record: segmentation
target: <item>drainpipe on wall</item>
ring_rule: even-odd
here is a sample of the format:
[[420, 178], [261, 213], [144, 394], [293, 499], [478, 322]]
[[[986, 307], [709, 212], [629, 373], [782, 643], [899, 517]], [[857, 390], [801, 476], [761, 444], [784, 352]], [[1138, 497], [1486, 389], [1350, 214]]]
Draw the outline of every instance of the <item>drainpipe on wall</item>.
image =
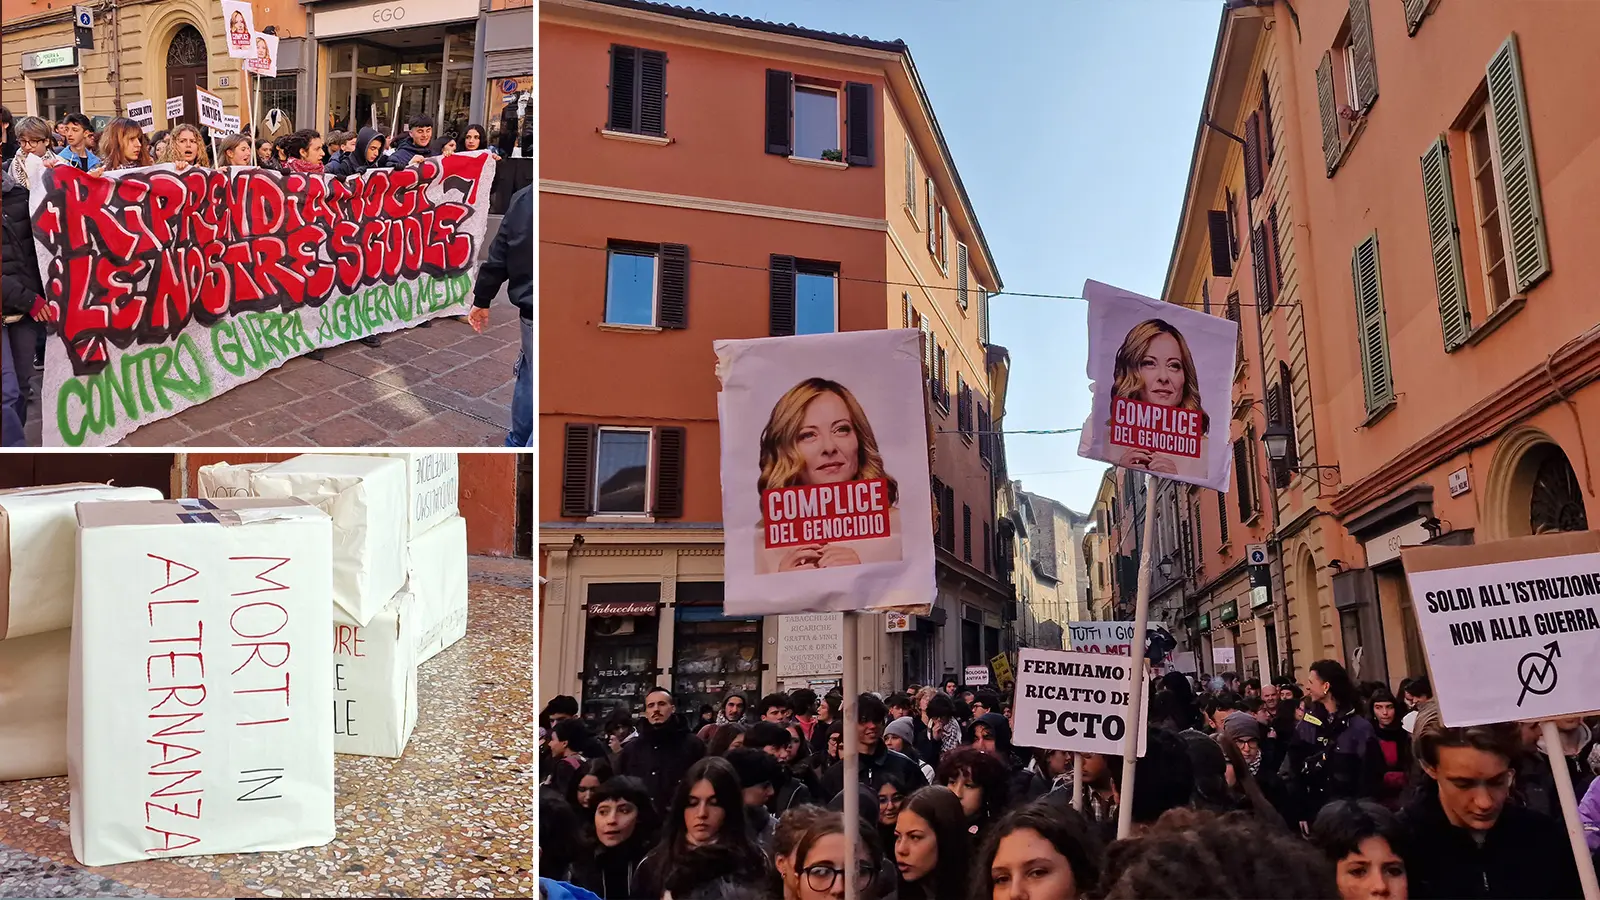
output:
[[[120, 69], [121, 58], [120, 47], [120, 35], [119, 8], [117, 0], [111, 0], [111, 26], [113, 43], [114, 65], [114, 100], [115, 104], [114, 115], [122, 115], [124, 111], [121, 74]], [[112, 71], [110, 66], [107, 71]]]

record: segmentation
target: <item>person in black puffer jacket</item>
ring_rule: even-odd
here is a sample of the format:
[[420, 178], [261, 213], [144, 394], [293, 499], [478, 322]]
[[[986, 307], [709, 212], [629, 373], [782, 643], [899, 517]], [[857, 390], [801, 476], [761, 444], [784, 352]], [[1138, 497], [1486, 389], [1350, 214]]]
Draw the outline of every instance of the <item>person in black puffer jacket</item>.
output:
[[521, 319], [521, 354], [515, 368], [516, 377], [512, 401], [511, 422], [505, 444], [508, 448], [532, 446], [533, 418], [533, 397], [531, 373], [533, 351], [532, 302], [532, 265], [535, 249], [532, 242], [533, 218], [533, 184], [515, 192], [502, 219], [499, 230], [479, 271], [469, 323], [481, 334], [489, 322], [489, 307], [502, 285], [506, 286], [509, 300], [518, 309]]
[[652, 689], [645, 697], [645, 717], [638, 725], [638, 736], [624, 745], [618, 759], [617, 774], [636, 777], [645, 783], [656, 803], [658, 811], [664, 812], [685, 772], [706, 754], [705, 744], [697, 737], [689, 733], [682, 719], [676, 715], [675, 700], [671, 692], [659, 687]]
[[366, 127], [360, 130], [356, 140], [356, 149], [352, 152], [342, 154], [325, 168], [327, 174], [343, 177], [359, 174], [370, 168], [382, 166], [381, 159], [383, 151], [383, 134], [374, 128]]
[[29, 214], [28, 192], [7, 173], [0, 172], [0, 310], [3, 314], [4, 359], [0, 371], [0, 446], [24, 446], [23, 427], [26, 422], [29, 398], [38, 396], [38, 386], [35, 382], [33, 362], [38, 339], [44, 325], [35, 317], [44, 315], [43, 290]]

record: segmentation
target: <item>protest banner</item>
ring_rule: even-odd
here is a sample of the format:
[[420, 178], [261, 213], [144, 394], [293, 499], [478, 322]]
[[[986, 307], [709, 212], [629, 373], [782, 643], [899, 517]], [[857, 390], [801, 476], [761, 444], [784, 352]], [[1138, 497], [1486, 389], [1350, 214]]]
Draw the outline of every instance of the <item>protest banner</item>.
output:
[[253, 75], [260, 77], [272, 77], [277, 76], [278, 36], [257, 32], [251, 34], [254, 49], [246, 59], [246, 68]]
[[93, 178], [69, 166], [44, 167], [30, 157], [30, 210], [50, 321], [43, 409], [45, 446], [81, 446], [114, 444], [133, 430], [206, 401], [310, 351], [468, 311], [487, 220], [495, 162], [487, 152], [460, 152], [399, 171], [377, 170], [343, 179], [248, 168], [175, 172], [169, 165], [114, 171]]
[[1081, 434], [1079, 456], [1226, 492], [1229, 488], [1232, 455], [1228, 437], [1231, 407], [1231, 388], [1236, 362], [1238, 325], [1227, 319], [1159, 301], [1090, 280], [1082, 292], [1089, 305], [1088, 375], [1092, 382], [1092, 408]]
[[255, 31], [252, 4], [246, 0], [220, 0], [224, 19], [227, 23], [227, 47], [229, 57], [239, 59], [249, 59], [253, 54], [253, 43], [252, 36]]
[[1069, 649], [1073, 651], [1127, 656], [1131, 654], [1134, 633], [1134, 623], [1119, 621], [1080, 621], [1067, 623], [1066, 633]]
[[[1594, 689], [1600, 682], [1600, 531], [1578, 531], [1529, 536], [1476, 545], [1402, 547], [1401, 555], [1443, 722], [1449, 728], [1511, 721], [1539, 721], [1545, 748], [1562, 746], [1555, 719], [1600, 711], [1600, 696]], [[1550, 753], [1547, 757], [1585, 899], [1600, 900], [1600, 882], [1592, 865], [1571, 774], [1562, 754]]]
[[1600, 532], [1589, 531], [1542, 535], [1476, 545], [1402, 548], [1401, 553], [1444, 724], [1451, 727], [1586, 714], [1600, 710], [1600, 632]]
[[987, 686], [990, 682], [990, 674], [987, 665], [964, 666], [963, 680], [966, 686]]
[[916, 330], [874, 330], [714, 343], [723, 390], [718, 399], [722, 439], [723, 520], [726, 528], [725, 610], [732, 615], [917, 607], [922, 612], [935, 596], [926, 420], [923, 413], [920, 335]]
[[197, 113], [200, 125], [217, 129], [223, 127], [224, 105], [221, 98], [202, 89], [196, 87], [197, 107]]
[[142, 100], [127, 105], [128, 118], [140, 125], [142, 131], [147, 134], [152, 133], [154, 129], [153, 102], [149, 100]]
[[817, 678], [842, 675], [844, 670], [843, 647], [844, 618], [842, 613], [810, 613], [783, 615], [778, 618], [779, 678]]
[[[1020, 746], [1111, 755], [1122, 754], [1130, 715], [1127, 686], [1129, 666], [1140, 660], [1117, 658], [1102, 654], [1024, 648], [1019, 650], [1013, 710], [1014, 743]], [[1146, 749], [1145, 712], [1141, 705], [1138, 727], [1133, 730], [1138, 739], [1137, 755], [1142, 757]]]
[[185, 104], [184, 97], [180, 95], [175, 97], [167, 98], [165, 106], [166, 117], [170, 125], [183, 116], [185, 111]]

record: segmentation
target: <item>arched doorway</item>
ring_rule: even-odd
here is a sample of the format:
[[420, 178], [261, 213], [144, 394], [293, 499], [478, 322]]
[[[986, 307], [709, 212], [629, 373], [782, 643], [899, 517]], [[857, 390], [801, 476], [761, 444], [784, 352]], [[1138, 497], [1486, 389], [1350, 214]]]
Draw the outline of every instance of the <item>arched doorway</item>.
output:
[[[1296, 587], [1298, 609], [1295, 613], [1299, 619], [1305, 649], [1296, 658], [1297, 667], [1304, 668], [1314, 661], [1323, 658], [1325, 645], [1322, 630], [1320, 602], [1317, 581], [1317, 568], [1314, 556], [1308, 549], [1300, 558], [1298, 583]], [[1295, 673], [1285, 673], [1291, 676]]]
[[[1556, 444], [1544, 444], [1530, 452], [1518, 469], [1527, 469], [1527, 534], [1588, 530], [1582, 489], [1577, 476], [1564, 452]], [[1514, 478], [1512, 487], [1515, 492], [1522, 478]]]
[[175, 120], [168, 120], [169, 128], [181, 123], [199, 125], [196, 88], [208, 88], [207, 70], [208, 50], [204, 38], [194, 26], [185, 24], [174, 33], [168, 48], [166, 64], [167, 98], [182, 96], [184, 100], [184, 115]]

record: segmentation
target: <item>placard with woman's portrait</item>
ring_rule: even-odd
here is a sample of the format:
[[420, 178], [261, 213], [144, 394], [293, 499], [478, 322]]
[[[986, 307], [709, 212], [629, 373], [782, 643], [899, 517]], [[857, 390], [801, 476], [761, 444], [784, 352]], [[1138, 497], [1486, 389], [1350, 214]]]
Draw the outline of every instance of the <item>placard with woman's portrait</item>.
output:
[[919, 607], [933, 602], [935, 591], [927, 437], [919, 333], [915, 330], [892, 330], [715, 342], [723, 391], [719, 396], [725, 541], [725, 606], [729, 615]]
[[1227, 493], [1230, 482], [1229, 422], [1231, 417], [1231, 388], [1238, 347], [1238, 324], [1225, 318], [1160, 301], [1090, 280], [1082, 292], [1089, 305], [1089, 372], [1094, 403], [1081, 435], [1078, 455]]

